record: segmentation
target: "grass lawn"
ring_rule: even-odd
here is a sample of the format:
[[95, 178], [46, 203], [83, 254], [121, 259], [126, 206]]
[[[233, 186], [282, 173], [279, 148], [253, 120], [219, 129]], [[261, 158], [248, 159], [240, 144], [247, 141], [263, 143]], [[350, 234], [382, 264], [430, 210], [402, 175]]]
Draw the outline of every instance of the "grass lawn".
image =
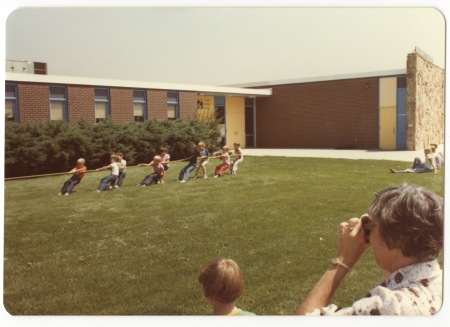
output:
[[[182, 163], [172, 163], [163, 184], [142, 188], [135, 186], [149, 172], [149, 168], [129, 168], [122, 189], [95, 193], [98, 183], [108, 172], [88, 173], [71, 196], [56, 196], [68, 176], [59, 176], [5, 182], [4, 304], [9, 313], [16, 315], [205, 315], [212, 312], [203, 298], [197, 275], [202, 264], [215, 257], [230, 257], [237, 261], [243, 272], [246, 289], [237, 306], [260, 315], [290, 315], [324, 272], [336, 250], [338, 223], [364, 213], [376, 192], [388, 186], [408, 182], [425, 186], [444, 196], [444, 174], [390, 174], [388, 168], [407, 168], [405, 162], [357, 160], [256, 157], [249, 157], [239, 166], [238, 176], [192, 180], [184, 185], [176, 182]], [[369, 249], [352, 270], [333, 298], [333, 303], [345, 306], [362, 297], [382, 276], [382, 271], [374, 266], [373, 254]], [[210, 161], [208, 168], [210, 174], [218, 161]]]

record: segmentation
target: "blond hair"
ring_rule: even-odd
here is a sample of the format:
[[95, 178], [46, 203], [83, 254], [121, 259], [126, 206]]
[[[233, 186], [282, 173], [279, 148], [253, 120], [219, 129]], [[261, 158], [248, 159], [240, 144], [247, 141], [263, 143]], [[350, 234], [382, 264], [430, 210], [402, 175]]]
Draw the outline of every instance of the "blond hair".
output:
[[242, 294], [244, 287], [242, 275], [239, 267], [236, 262], [231, 259], [218, 258], [207, 262], [200, 270], [198, 277], [199, 281], [202, 285], [205, 297], [210, 300], [225, 304], [234, 303]]

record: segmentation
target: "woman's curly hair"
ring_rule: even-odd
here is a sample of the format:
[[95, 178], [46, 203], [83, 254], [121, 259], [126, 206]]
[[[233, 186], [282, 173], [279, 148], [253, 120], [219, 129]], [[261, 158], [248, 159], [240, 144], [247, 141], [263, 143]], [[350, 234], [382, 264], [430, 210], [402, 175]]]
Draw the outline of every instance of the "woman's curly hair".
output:
[[443, 199], [433, 192], [423, 187], [407, 184], [396, 187], [391, 187], [384, 190], [377, 194], [375, 199], [369, 206], [369, 216], [378, 228], [381, 236], [384, 240], [389, 249], [401, 249], [403, 255], [407, 257], [415, 257], [421, 259], [436, 257], [443, 246], [443, 228], [444, 208]]

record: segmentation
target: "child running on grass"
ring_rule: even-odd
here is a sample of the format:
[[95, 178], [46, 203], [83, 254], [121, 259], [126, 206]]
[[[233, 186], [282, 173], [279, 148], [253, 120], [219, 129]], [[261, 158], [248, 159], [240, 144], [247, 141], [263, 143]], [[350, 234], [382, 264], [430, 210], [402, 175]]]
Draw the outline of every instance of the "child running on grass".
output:
[[136, 186], [140, 186], [145, 187], [153, 184], [157, 184], [163, 177], [165, 173], [165, 171], [164, 167], [161, 163], [161, 156], [157, 155], [156, 155], [150, 163], [148, 164], [143, 163], [138, 165], [140, 167], [145, 166], [149, 167], [153, 167], [153, 173], [149, 175], [148, 175]]
[[217, 165], [215, 169], [215, 173], [214, 177], [216, 178], [218, 177], [222, 177], [224, 173], [224, 171], [228, 169], [230, 165], [230, 158], [229, 151], [229, 147], [225, 145], [222, 149], [222, 152], [219, 153], [218, 158], [223, 161], [222, 164]]
[[[161, 163], [163, 166], [165, 171], [167, 171], [169, 169], [170, 155], [167, 150], [166, 148], [161, 148], [160, 151]], [[163, 175], [159, 183], [164, 183], [164, 177]]]
[[241, 295], [244, 289], [244, 284], [241, 272], [236, 262], [230, 259], [225, 259], [219, 258], [207, 262], [200, 270], [198, 277], [198, 279], [203, 288], [204, 296], [209, 304], [213, 307], [213, 315], [220, 315], [237, 316], [242, 315], [255, 315], [254, 313], [242, 310], [236, 307], [236, 301]]
[[119, 163], [118, 161], [119, 167], [119, 173], [118, 178], [115, 182], [111, 183], [110, 189], [115, 188], [119, 188], [122, 186], [123, 180], [126, 176], [126, 169], [127, 163], [125, 159], [123, 157], [123, 153], [119, 152], [116, 154], [119, 158]]
[[207, 163], [208, 165], [208, 160], [209, 152], [206, 148], [205, 143], [201, 140], [198, 144], [198, 148], [199, 154], [198, 159], [200, 159], [200, 160], [197, 164], [197, 165], [194, 178], [198, 178], [198, 174], [200, 169], [201, 168], [203, 172], [203, 178], [205, 179], [207, 178], [206, 167]]
[[186, 183], [189, 179], [190, 173], [195, 169], [197, 160], [197, 153], [195, 153], [196, 147], [193, 143], [190, 148], [189, 153], [190, 151], [191, 155], [188, 159], [183, 160], [188, 162], [188, 164], [180, 170], [179, 176], [178, 180], [182, 183]]
[[119, 173], [119, 165], [118, 163], [120, 159], [119, 158], [116, 154], [112, 154], [110, 158], [111, 164], [97, 169], [96, 170], [96, 171], [100, 171], [109, 169], [111, 170], [111, 174], [109, 176], [105, 177], [101, 180], [97, 190], [97, 192], [103, 192], [106, 187], [108, 183], [113, 183], [117, 180]]
[[231, 175], [236, 175], [236, 173], [238, 169], [238, 165], [243, 162], [243, 158], [244, 159], [242, 151], [240, 147], [240, 143], [236, 142], [232, 145], [234, 145], [234, 152], [233, 157], [234, 155], [235, 159], [233, 162], [232, 161], [229, 170]]
[[72, 170], [67, 173], [72, 175], [64, 184], [62, 188], [58, 194], [60, 196], [64, 194], [65, 196], [69, 196], [75, 186], [79, 184], [84, 176], [86, 172], [87, 168], [85, 165], [85, 159], [81, 158], [79, 158], [76, 165]]

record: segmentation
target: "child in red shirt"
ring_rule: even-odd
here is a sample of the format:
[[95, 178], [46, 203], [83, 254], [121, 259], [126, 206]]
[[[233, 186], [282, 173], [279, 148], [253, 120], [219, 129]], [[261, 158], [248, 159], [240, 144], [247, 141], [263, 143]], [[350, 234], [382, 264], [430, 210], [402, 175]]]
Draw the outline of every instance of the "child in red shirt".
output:
[[224, 161], [223, 162], [223, 163], [219, 165], [216, 166], [215, 170], [215, 174], [214, 176], [215, 178], [223, 176], [224, 172], [225, 171], [229, 168], [230, 164], [230, 158], [229, 151], [229, 147], [225, 145], [224, 147], [223, 145], [222, 151], [219, 155], [218, 158]]
[[72, 174], [72, 178], [71, 176], [64, 184], [58, 195], [62, 195], [69, 196], [75, 186], [79, 184], [86, 173], [87, 167], [85, 167], [85, 159], [81, 158], [77, 160], [77, 164], [72, 170], [68, 172], [68, 174]]

